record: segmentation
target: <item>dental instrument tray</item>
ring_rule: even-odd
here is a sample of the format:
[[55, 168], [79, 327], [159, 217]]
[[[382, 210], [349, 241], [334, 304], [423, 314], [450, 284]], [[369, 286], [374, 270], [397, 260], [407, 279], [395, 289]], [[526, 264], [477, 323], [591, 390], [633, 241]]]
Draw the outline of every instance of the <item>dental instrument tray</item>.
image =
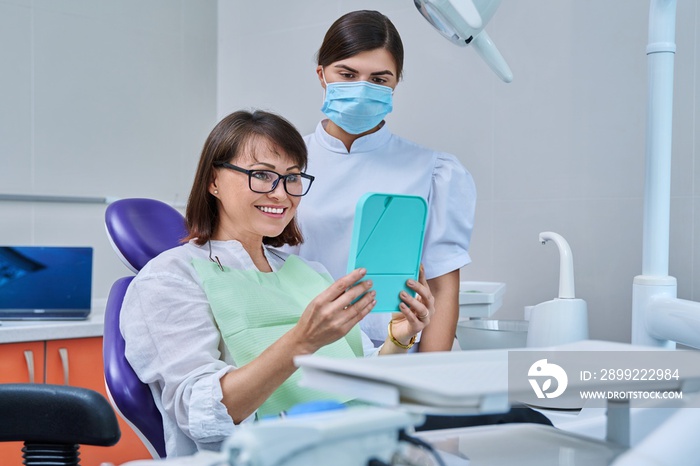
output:
[[418, 279], [427, 214], [427, 202], [420, 196], [378, 193], [367, 193], [359, 199], [356, 207], [350, 251], [347, 269], [348, 273], [363, 266], [367, 271], [365, 279], [372, 280], [377, 302], [372, 312], [399, 312], [399, 292], [403, 290], [412, 295], [414, 293], [405, 285], [408, 279]]

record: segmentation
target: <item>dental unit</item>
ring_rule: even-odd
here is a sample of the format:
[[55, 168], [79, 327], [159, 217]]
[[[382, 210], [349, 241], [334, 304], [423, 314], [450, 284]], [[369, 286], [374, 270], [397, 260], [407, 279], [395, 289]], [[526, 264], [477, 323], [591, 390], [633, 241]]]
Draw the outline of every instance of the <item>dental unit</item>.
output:
[[[647, 141], [642, 274], [634, 279], [632, 329], [632, 345], [637, 349], [645, 347], [674, 348], [676, 342], [700, 349], [700, 303], [679, 299], [676, 295], [676, 280], [668, 275], [673, 76], [676, 0], [651, 0], [649, 13], [648, 78]], [[614, 462], [615, 466], [669, 465], [686, 464], [700, 456], [700, 445], [687, 435], [700, 420], [700, 412], [693, 408], [699, 405], [698, 395], [691, 391], [689, 399], [667, 420], [653, 420], [649, 414], [630, 407], [629, 403], [610, 403], [607, 412], [607, 439], [628, 449]], [[534, 307], [531, 312], [528, 346], [549, 345], [588, 339], [586, 302], [575, 297], [572, 251], [564, 238], [554, 232], [544, 232], [539, 235], [541, 243], [554, 242], [560, 251], [559, 297]], [[424, 17], [445, 37], [458, 46], [474, 45], [480, 55], [503, 81], [510, 82], [513, 74], [483, 29], [501, 1], [413, 0], [416, 6]], [[650, 432], [639, 441], [631, 438], [634, 422], [642, 422]], [[557, 335], [552, 330], [557, 319], [564, 335]], [[556, 464], [580, 464], [571, 457], [571, 461]], [[591, 349], [600, 342], [583, 342], [592, 344]]]
[[[432, 411], [484, 413], [502, 412], [508, 405], [507, 350], [489, 350], [410, 355], [340, 362], [312, 355], [296, 358], [308, 387], [351, 394], [381, 406], [316, 413], [305, 418], [265, 421], [243, 428], [227, 442], [217, 464], [245, 466], [271, 466], [312, 464], [329, 457], [338, 465], [389, 465], [398, 447], [400, 434], [418, 424], [421, 415]], [[676, 0], [651, 0], [649, 14], [647, 139], [642, 274], [634, 278], [632, 309], [632, 345], [588, 340], [588, 315], [586, 301], [575, 296], [573, 255], [567, 241], [559, 234], [547, 230], [539, 234], [541, 244], [553, 243], [558, 247], [560, 262], [558, 297], [531, 308], [526, 352], [554, 346], [580, 351], [639, 350], [673, 351], [678, 343], [700, 349], [700, 303], [677, 298], [676, 278], [669, 276], [669, 240], [672, 116]], [[689, 395], [667, 419], [655, 420], [649, 414], [630, 407], [629, 402], [609, 402], [602, 424], [607, 423], [607, 442], [561, 428], [537, 437], [543, 432], [520, 425], [472, 427], [472, 443], [488, 444], [507, 457], [504, 447], [510, 439], [526, 439], [518, 449], [518, 464], [551, 464], [572, 466], [585, 464], [588, 451], [610, 449], [604, 464], [616, 466], [675, 466], [699, 461], [700, 449], [695, 432], [700, 422], [700, 367], [689, 375]], [[458, 46], [472, 45], [491, 69], [505, 82], [511, 82], [514, 75], [484, 29], [502, 0], [413, 0], [418, 10], [443, 36]], [[395, 366], [407, 365], [431, 373], [423, 381], [405, 377]], [[633, 423], [644, 423], [649, 432], [639, 440], [630, 438]], [[448, 395], [463, 396], [464, 405], [447, 407], [439, 405]], [[527, 455], [544, 454], [546, 449], [555, 450], [558, 457], [548, 462]], [[543, 439], [559, 442], [537, 451], [535, 442]], [[468, 465], [470, 461], [455, 457], [450, 464]], [[420, 395], [438, 404], [420, 403]], [[377, 402], [384, 396], [389, 402]]]

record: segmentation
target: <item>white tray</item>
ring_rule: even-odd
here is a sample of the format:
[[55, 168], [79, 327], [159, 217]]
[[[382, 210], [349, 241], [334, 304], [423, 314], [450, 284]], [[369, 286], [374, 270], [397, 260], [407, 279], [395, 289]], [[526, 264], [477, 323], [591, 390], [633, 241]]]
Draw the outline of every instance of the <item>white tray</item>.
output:
[[502, 305], [503, 299], [506, 289], [506, 284], [498, 282], [462, 281], [460, 285], [459, 299], [460, 317], [465, 318], [488, 317], [494, 314]]
[[487, 426], [422, 432], [415, 435], [428, 442], [439, 451], [443, 451], [465, 459], [464, 464], [483, 466], [606, 466], [612, 463], [615, 458], [624, 452], [625, 448], [615, 444], [561, 431], [552, 427], [535, 424], [504, 424], [496, 426]]

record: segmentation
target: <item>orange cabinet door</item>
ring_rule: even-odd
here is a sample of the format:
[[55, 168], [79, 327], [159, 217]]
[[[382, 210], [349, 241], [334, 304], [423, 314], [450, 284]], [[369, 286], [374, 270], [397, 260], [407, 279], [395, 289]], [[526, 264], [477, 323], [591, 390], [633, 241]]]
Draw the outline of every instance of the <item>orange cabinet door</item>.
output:
[[41, 341], [33, 342], [0, 344], [0, 383], [44, 383], [44, 347], [45, 343]]
[[[97, 337], [46, 341], [46, 383], [62, 385], [63, 384], [88, 388], [96, 391], [107, 397], [104, 380], [104, 372], [102, 354], [102, 337]], [[121, 432], [121, 438], [117, 444], [111, 447], [81, 446], [81, 466], [98, 466], [102, 463], [109, 462], [118, 465], [128, 461], [153, 458], [135, 433], [121, 417], [117, 415]]]
[[[44, 383], [44, 342], [39, 340], [34, 342], [0, 344], [0, 383]], [[0, 443], [0, 462], [8, 461], [4, 464], [18, 465], [22, 463], [22, 442]]]

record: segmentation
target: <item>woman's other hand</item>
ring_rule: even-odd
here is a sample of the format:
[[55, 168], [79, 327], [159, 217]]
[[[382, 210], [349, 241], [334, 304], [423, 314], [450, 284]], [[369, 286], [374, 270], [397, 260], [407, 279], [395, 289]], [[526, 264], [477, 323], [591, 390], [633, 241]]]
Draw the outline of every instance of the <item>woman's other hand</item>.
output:
[[359, 282], [366, 274], [366, 269], [357, 269], [349, 274], [339, 279], [310, 302], [293, 330], [303, 353], [312, 353], [324, 346], [334, 342], [343, 337], [370, 312], [376, 303], [375, 296], [376, 292], [371, 289], [373, 283], [369, 280]]
[[[434, 298], [431, 292], [426, 279], [423, 266], [421, 264], [418, 281], [410, 280], [407, 281], [407, 286], [411, 289], [416, 292], [415, 297], [404, 291], [400, 291], [400, 296], [401, 302], [399, 306], [400, 313], [393, 314], [390, 326], [391, 334], [398, 343], [405, 346], [409, 346], [415, 336], [427, 326], [435, 312]], [[380, 354], [399, 353], [406, 350], [391, 341], [391, 336], [389, 336], [382, 349]]]

